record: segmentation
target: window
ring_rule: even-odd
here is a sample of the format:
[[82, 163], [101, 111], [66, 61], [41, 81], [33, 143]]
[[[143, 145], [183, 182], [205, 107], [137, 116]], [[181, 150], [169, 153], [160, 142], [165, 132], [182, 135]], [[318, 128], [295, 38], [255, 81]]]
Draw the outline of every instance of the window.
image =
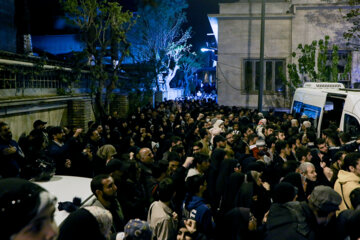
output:
[[350, 115], [346, 114], [345, 113], [344, 124], [344, 132], [350, 133], [351, 134], [358, 133], [360, 130], [360, 126], [358, 120], [354, 117]]
[[305, 115], [311, 120], [312, 124], [316, 129], [318, 125], [318, 121], [321, 113], [321, 108], [319, 107], [308, 104], [302, 103], [304, 102], [294, 101], [292, 112], [295, 116], [297, 118], [301, 118], [301, 116]]
[[[264, 91], [271, 91], [284, 93], [286, 89], [282, 79], [285, 77], [285, 60], [265, 60], [264, 65]], [[259, 89], [260, 75], [260, 63], [259, 59], [245, 59], [244, 62], [244, 89], [247, 91], [253, 91]]]

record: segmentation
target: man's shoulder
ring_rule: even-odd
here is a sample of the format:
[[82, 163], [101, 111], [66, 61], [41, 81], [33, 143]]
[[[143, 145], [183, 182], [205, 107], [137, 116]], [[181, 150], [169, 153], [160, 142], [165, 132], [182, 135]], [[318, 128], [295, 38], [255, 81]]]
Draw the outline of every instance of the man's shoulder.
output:
[[95, 206], [100, 207], [104, 209], [105, 209], [105, 208], [99, 200], [95, 197], [89, 202], [90, 203], [86, 205], [89, 206]]

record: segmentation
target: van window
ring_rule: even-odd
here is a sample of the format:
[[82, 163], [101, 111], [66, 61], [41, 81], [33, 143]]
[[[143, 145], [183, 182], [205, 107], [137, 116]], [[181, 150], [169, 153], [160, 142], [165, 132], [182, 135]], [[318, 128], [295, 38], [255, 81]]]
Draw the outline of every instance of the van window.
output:
[[329, 128], [330, 124], [334, 124], [335, 126], [339, 126], [344, 106], [346, 96], [345, 95], [333, 94], [329, 93], [331, 94], [328, 94], [324, 108], [324, 111], [322, 119], [321, 130], [322, 131], [327, 128]]
[[344, 132], [352, 134], [357, 133], [360, 131], [360, 126], [358, 120], [354, 117], [350, 115], [346, 114], [345, 113], [344, 120]]
[[294, 102], [292, 112], [294, 113], [296, 118], [301, 118], [301, 116], [305, 115], [310, 119], [312, 120], [312, 125], [316, 128], [317, 128], [319, 119], [321, 112], [321, 108], [319, 107], [308, 104], [304, 104], [303, 102], [295, 101]]

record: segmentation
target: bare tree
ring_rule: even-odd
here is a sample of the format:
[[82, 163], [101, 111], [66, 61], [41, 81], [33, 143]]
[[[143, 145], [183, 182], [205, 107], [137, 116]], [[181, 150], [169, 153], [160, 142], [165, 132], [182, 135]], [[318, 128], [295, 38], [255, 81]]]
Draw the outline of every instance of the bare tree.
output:
[[185, 0], [153, 0], [154, 4], [145, 4], [139, 7], [138, 14], [138, 20], [128, 37], [132, 43], [132, 54], [136, 62], [141, 62], [151, 64], [155, 70], [156, 74], [156, 78], [154, 82], [157, 91], [167, 91], [170, 87], [170, 82], [175, 76], [180, 67], [179, 62], [185, 53], [189, 52], [191, 47], [188, 43], [188, 40], [191, 36], [191, 28], [183, 29], [184, 24], [187, 20], [186, 15], [184, 11], [188, 6]]

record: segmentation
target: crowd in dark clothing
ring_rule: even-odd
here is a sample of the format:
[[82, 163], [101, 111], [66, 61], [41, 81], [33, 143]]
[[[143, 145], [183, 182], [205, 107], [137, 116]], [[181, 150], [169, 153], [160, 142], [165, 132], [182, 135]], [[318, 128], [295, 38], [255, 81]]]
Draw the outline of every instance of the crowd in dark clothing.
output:
[[[93, 178], [101, 174], [105, 174], [101, 180], [111, 176], [119, 205], [117, 214], [112, 212], [115, 232], [122, 232], [125, 225], [129, 220], [138, 218], [147, 221], [155, 239], [356, 239], [360, 236], [360, 200], [360, 138], [356, 138], [357, 133], [341, 132], [335, 124], [331, 124], [318, 135], [313, 120], [304, 115], [297, 119], [290, 114], [271, 111], [264, 113], [244, 108], [219, 106], [211, 101], [170, 101], [161, 103], [154, 108], [148, 107], [140, 108], [126, 119], [119, 117], [117, 111], [101, 122], [89, 121], [87, 133], [73, 125], [68, 127], [46, 126], [46, 122], [39, 120], [34, 123], [34, 128], [29, 135], [21, 137], [18, 142], [12, 140], [11, 131], [6, 123], [0, 121], [0, 155], [1, 163], [0, 174], [2, 178], [17, 177], [28, 179], [49, 179], [53, 174], [79, 176]], [[91, 189], [98, 198], [96, 189]]]

